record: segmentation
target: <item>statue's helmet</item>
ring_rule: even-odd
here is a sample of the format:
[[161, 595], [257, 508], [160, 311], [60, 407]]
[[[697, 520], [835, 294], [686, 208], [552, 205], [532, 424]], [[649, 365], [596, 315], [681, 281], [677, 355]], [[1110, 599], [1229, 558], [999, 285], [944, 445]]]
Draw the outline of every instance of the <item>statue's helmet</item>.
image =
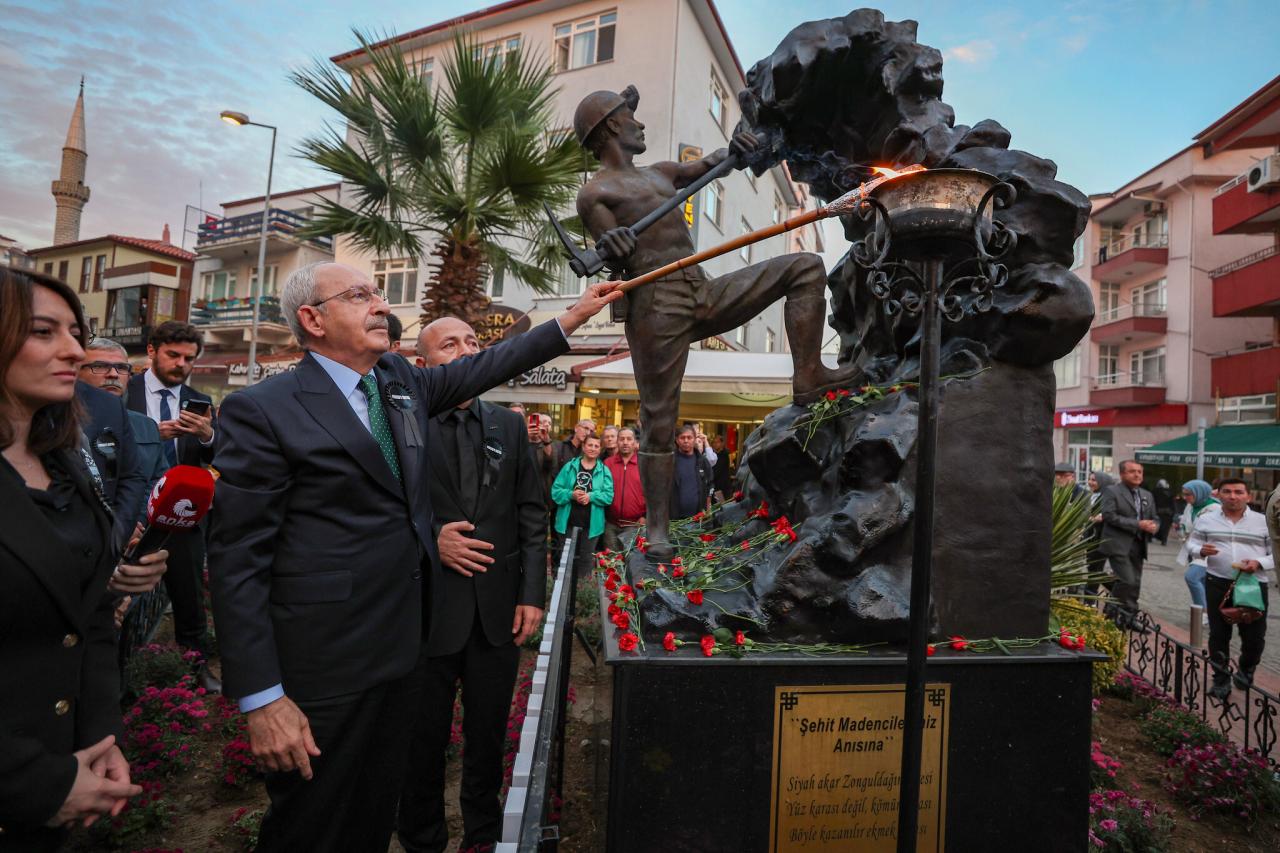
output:
[[591, 93], [582, 100], [576, 109], [573, 122], [575, 134], [580, 144], [585, 145], [594, 130], [606, 119], [620, 108], [626, 106], [634, 112], [638, 105], [638, 92], [634, 85], [629, 85], [622, 92], [618, 93], [602, 90]]

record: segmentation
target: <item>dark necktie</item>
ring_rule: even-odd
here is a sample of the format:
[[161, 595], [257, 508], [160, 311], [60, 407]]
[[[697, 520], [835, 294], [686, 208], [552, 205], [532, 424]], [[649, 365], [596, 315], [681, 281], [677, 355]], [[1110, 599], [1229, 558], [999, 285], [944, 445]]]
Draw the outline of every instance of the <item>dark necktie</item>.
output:
[[[173, 393], [169, 388], [159, 390], [160, 402], [160, 421], [168, 421], [174, 419], [169, 401]], [[169, 467], [177, 466], [177, 438], [163, 442], [163, 449], [165, 458]]]
[[464, 503], [463, 508], [465, 512], [474, 514], [479, 484], [479, 476], [476, 449], [469, 428], [470, 413], [462, 409], [455, 409], [452, 416], [455, 422], [454, 430], [458, 463], [459, 492]]
[[371, 432], [377, 443], [383, 456], [397, 481], [401, 481], [401, 472], [397, 452], [375, 377], [371, 372], [360, 379], [359, 387], [366, 397]]

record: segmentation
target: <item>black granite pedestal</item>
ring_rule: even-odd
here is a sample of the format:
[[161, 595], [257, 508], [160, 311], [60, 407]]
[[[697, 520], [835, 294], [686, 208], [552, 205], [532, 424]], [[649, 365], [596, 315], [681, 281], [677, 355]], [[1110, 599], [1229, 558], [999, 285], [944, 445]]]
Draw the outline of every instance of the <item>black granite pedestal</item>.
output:
[[[903, 684], [906, 654], [891, 651], [865, 656], [813, 657], [795, 653], [704, 658], [695, 642], [670, 653], [650, 644], [646, 654], [620, 652], [609, 638], [607, 661], [613, 668], [613, 706], [607, 850], [613, 853], [700, 853], [769, 851], [776, 686]], [[927, 682], [950, 684], [949, 749], [946, 756], [945, 849], [956, 853], [983, 851], [1046, 853], [1085, 851], [1088, 822], [1091, 661], [1098, 656], [1046, 644], [1010, 655], [943, 651], [928, 660]], [[776, 850], [877, 850], [854, 841], [835, 846], [783, 842]]]

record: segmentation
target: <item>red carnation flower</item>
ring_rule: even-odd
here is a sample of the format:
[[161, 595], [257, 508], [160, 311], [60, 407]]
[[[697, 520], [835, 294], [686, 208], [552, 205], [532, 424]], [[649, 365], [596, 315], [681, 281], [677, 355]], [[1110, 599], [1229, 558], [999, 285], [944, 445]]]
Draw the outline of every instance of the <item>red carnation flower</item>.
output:
[[618, 646], [621, 651], [632, 651], [638, 646], [638, 636], [631, 632], [627, 632], [619, 636], [618, 641]]
[[625, 631], [629, 629], [630, 625], [630, 615], [625, 611], [620, 610], [611, 616], [611, 620], [616, 627]]
[[732, 499], [734, 502], [738, 502], [744, 499], [744, 493], [740, 490], [734, 492]]
[[716, 642], [714, 637], [710, 635], [706, 635], [701, 638], [700, 643], [704, 656], [711, 657], [713, 654], [716, 646]]
[[834, 390], [830, 390], [825, 393], [825, 398], [829, 401], [834, 401], [837, 399], [837, 395]]
[[742, 630], [736, 631], [734, 641], [736, 645], [741, 646], [745, 645], [745, 636]]
[[687, 597], [690, 602], [695, 605], [702, 605], [703, 601], [703, 591], [698, 589], [687, 592]]
[[617, 589], [618, 584], [616, 579], [612, 577], [606, 578], [604, 586], [606, 590], [612, 592]]
[[684, 577], [686, 573], [682, 566], [675, 565], [672, 572], [672, 577], [677, 579]]
[[839, 389], [837, 394], [841, 397], [849, 397], [851, 392], [847, 389]]
[[612, 619], [617, 613], [621, 612], [620, 608], [615, 604], [610, 604], [607, 609], [607, 612], [610, 619]]
[[678, 556], [674, 556], [672, 560], [672, 565], [681, 564], [682, 562], [682, 557]]
[[959, 636], [952, 636], [950, 643], [951, 647], [956, 650], [965, 650], [968, 646], [968, 642]]
[[705, 511], [700, 511], [691, 516], [691, 521], [696, 522], [702, 521], [706, 516]]
[[927, 656], [932, 656], [935, 654], [936, 650], [934, 645], [927, 645], [926, 650]]
[[745, 540], [741, 543], [740, 548], [744, 551], [749, 550], [750, 546], [750, 541]]
[[715, 540], [716, 536], [712, 534], [701, 534], [699, 537], [700, 541], [705, 542], [711, 542]]
[[659, 564], [657, 568], [658, 573], [664, 575], [668, 572], [665, 564]]
[[665, 635], [662, 642], [664, 649], [668, 651], [675, 651], [678, 646], [674, 633], [669, 631]]

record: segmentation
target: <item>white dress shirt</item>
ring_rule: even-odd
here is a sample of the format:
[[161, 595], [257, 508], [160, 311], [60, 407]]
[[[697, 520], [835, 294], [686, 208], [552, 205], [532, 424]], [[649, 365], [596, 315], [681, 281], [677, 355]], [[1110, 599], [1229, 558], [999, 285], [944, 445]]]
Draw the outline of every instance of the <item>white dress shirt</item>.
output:
[[1261, 583], [1269, 582], [1268, 572], [1275, 568], [1275, 557], [1272, 553], [1265, 516], [1246, 507], [1242, 517], [1237, 522], [1230, 519], [1224, 510], [1212, 513], [1202, 513], [1196, 520], [1192, 533], [1187, 542], [1187, 548], [1192, 556], [1197, 558], [1205, 543], [1215, 545], [1219, 553], [1204, 559], [1209, 575], [1230, 580], [1236, 577], [1239, 570], [1232, 568], [1232, 563], [1247, 560], [1257, 560], [1262, 568], [1255, 574]]
[[[172, 386], [165, 385], [150, 367], [144, 374], [144, 385], [146, 392], [146, 413], [152, 420], [158, 424], [162, 421], [161, 410], [161, 403], [163, 392], [169, 392], [170, 420], [177, 420], [181, 407], [181, 393], [182, 385]], [[206, 447], [213, 443], [213, 436], [207, 441], [200, 441], [201, 445]], [[177, 438], [169, 440], [173, 442], [176, 450]]]

